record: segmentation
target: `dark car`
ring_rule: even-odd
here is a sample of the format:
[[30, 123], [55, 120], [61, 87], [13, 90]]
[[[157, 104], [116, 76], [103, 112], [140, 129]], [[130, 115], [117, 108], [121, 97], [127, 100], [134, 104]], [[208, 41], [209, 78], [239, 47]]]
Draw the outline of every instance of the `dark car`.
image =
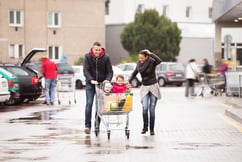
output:
[[73, 75], [74, 77], [74, 70], [72, 66], [70, 64], [66, 62], [56, 62], [57, 68], [58, 66], [57, 75]]
[[[42, 76], [41, 69], [41, 65], [39, 60], [41, 57], [46, 57], [46, 55], [42, 55], [39, 53], [36, 54], [34, 54], [30, 57], [29, 58], [25, 66], [31, 69], [37, 73], [38, 77], [41, 78], [42, 89], [42, 91], [44, 87], [45, 89], [45, 81], [43, 77]], [[70, 64], [64, 61], [54, 61], [58, 67], [57, 74], [58, 80], [61, 76], [70, 78], [68, 77], [74, 78], [74, 70]]]
[[31, 101], [33, 101], [39, 98], [42, 93], [42, 89], [41, 82], [38, 76], [38, 74], [34, 69], [30, 68], [29, 69], [26, 65], [30, 60], [32, 56], [39, 52], [44, 52], [47, 50], [43, 49], [32, 49], [25, 58], [21, 64], [0, 64], [0, 68], [1, 67], [5, 69], [17, 77], [19, 81], [19, 85], [20, 91], [19, 89], [20, 97], [20, 98], [16, 104], [19, 103]]
[[182, 86], [185, 80], [185, 66], [183, 64], [174, 62], [163, 62], [158, 65], [157, 64], [156, 70], [156, 74], [159, 86], [165, 86], [167, 84], [175, 84], [177, 86]]

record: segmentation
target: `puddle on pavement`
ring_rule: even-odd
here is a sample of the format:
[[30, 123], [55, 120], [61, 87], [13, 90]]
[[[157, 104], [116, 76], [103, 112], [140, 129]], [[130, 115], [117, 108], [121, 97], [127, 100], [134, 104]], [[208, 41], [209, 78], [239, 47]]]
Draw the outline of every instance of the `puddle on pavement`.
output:
[[69, 108], [60, 108], [62, 109], [46, 110], [47, 111], [34, 112], [31, 114], [27, 116], [11, 119], [10, 118], [9, 123], [25, 123], [30, 124], [34, 122], [32, 121], [41, 121], [54, 120], [57, 113], [68, 109]]
[[178, 143], [178, 146], [171, 149], [178, 150], [206, 150], [214, 148], [223, 147], [228, 147], [232, 145], [228, 144], [214, 143], [197, 143], [193, 142], [195, 143], [191, 142], [193, 143], [183, 142], [185, 143]]
[[136, 146], [126, 145], [126, 149], [152, 149], [155, 147], [151, 146]]
[[37, 161], [44, 160], [48, 160], [48, 157], [38, 157], [34, 158], [28, 157], [16, 157], [12, 156], [14, 157], [4, 157], [0, 158], [0, 161], [6, 162], [5, 161], [7, 162], [13, 160], [28, 161]]

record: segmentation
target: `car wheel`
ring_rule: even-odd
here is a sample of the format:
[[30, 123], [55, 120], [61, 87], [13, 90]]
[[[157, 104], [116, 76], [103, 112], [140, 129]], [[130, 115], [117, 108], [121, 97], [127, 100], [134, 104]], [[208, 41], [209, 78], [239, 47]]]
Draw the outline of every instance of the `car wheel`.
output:
[[82, 89], [83, 87], [83, 85], [81, 81], [79, 80], [77, 81], [76, 82], [76, 89]]
[[3, 104], [10, 106], [15, 105], [17, 105], [21, 103], [20, 99], [16, 99], [12, 97], [10, 97], [10, 99]]
[[137, 78], [133, 79], [131, 82], [131, 86], [134, 87], [138, 87], [139, 86], [139, 82]]
[[158, 81], [158, 83], [160, 87], [164, 87], [166, 83], [165, 82], [164, 78], [159, 78]]

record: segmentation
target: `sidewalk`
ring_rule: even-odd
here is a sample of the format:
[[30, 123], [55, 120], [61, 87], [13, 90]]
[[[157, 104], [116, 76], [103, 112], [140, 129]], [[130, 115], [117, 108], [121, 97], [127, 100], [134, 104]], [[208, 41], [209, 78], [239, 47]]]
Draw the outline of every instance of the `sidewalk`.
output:
[[229, 109], [228, 107], [225, 111], [225, 115], [226, 115], [231, 118], [242, 124], [242, 106], [241, 101], [242, 103], [242, 98], [238, 97], [226, 97], [225, 103], [223, 103], [229, 107]]

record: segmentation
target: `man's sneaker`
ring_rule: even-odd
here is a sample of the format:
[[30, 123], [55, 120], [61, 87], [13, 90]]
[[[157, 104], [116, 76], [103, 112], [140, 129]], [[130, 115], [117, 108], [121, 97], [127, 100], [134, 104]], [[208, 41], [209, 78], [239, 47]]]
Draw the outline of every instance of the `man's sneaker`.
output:
[[85, 128], [84, 132], [87, 134], [90, 134], [90, 128]]

